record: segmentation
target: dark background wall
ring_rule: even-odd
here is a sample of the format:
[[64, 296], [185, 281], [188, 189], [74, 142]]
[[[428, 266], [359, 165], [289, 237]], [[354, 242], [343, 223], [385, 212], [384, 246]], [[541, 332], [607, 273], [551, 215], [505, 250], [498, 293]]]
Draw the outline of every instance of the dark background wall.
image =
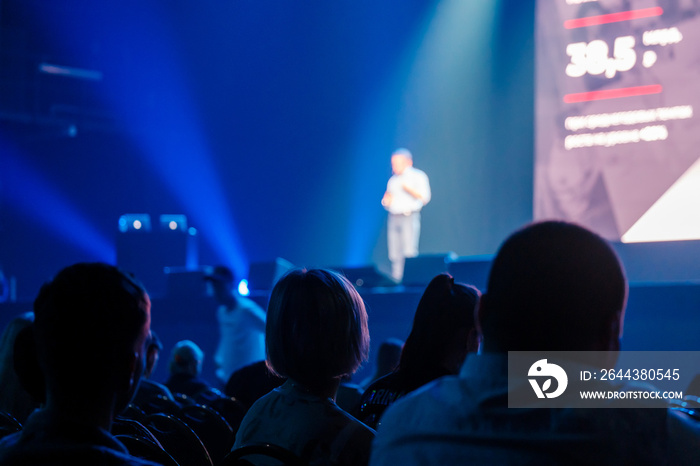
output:
[[[152, 214], [183, 213], [198, 231], [201, 264], [229, 263], [244, 277], [249, 263], [283, 257], [300, 266], [386, 265], [384, 211], [378, 203], [390, 175], [389, 154], [400, 145], [413, 150], [416, 165], [430, 174], [434, 198], [424, 211], [421, 251], [466, 255], [492, 253], [508, 232], [531, 219], [533, 139], [533, 1], [483, 1], [388, 0], [380, 2], [167, 1], [2, 0], [0, 10], [0, 269], [16, 279], [18, 300], [32, 299], [40, 283], [64, 265], [81, 260], [116, 261], [117, 220], [121, 214], [135, 212]], [[100, 72], [101, 80], [86, 80], [38, 72], [41, 62]]]

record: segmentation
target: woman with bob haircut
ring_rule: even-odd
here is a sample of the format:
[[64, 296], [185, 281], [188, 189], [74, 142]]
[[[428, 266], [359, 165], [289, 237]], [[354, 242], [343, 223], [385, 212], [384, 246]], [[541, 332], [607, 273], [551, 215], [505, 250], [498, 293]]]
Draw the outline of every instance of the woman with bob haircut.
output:
[[335, 398], [342, 378], [354, 373], [367, 358], [369, 350], [369, 336], [366, 310], [362, 299], [347, 279], [335, 272], [323, 269], [289, 271], [274, 287], [268, 307], [266, 329], [266, 344], [267, 364], [275, 374], [287, 378], [286, 382], [255, 402], [244, 418], [237, 433], [234, 449], [250, 444], [271, 443], [291, 451], [310, 465], [363, 465], [368, 463], [371, 443], [375, 432], [335, 405]]
[[478, 289], [473, 286], [454, 282], [454, 278], [448, 274], [442, 273], [433, 278], [426, 288], [420, 300], [415, 314], [411, 332], [404, 345], [398, 366], [393, 372], [371, 384], [362, 395], [356, 415], [361, 421], [374, 428], [378, 426], [382, 415], [388, 406], [404, 395], [442, 376], [458, 374], [467, 354], [478, 350], [478, 333], [475, 326], [475, 311], [481, 295]]

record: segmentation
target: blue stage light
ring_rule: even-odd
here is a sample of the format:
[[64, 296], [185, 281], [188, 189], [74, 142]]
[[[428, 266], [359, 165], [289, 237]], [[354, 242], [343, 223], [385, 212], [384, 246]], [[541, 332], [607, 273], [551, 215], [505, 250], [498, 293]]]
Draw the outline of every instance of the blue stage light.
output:
[[186, 232], [188, 231], [187, 224], [187, 216], [180, 214], [165, 214], [160, 216], [160, 220], [161, 230], [170, 231], [179, 231]]
[[243, 296], [248, 296], [250, 293], [248, 286], [248, 281], [244, 279], [239, 282], [238, 289], [239, 294]]
[[149, 214], [123, 214], [119, 220], [119, 229], [121, 233], [134, 232], [147, 232], [151, 231], [151, 220]]

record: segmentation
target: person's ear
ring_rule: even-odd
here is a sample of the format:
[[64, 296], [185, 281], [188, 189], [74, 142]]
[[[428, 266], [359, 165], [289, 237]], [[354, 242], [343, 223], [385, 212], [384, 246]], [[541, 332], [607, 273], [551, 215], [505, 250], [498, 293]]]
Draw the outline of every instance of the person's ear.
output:
[[467, 338], [467, 351], [470, 353], [474, 353], [478, 351], [481, 339], [480, 334], [476, 327], [470, 329]]
[[622, 320], [623, 316], [622, 312], [618, 311], [613, 315], [609, 324], [608, 331], [608, 337], [607, 350], [616, 352], [620, 350], [621, 346], [622, 328]]

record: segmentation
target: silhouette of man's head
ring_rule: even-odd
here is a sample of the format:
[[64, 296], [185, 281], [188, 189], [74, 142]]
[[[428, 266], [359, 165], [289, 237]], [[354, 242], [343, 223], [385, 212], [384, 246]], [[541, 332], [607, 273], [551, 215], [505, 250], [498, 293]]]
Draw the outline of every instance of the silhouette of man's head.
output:
[[489, 278], [487, 291], [482, 298], [479, 310], [479, 321], [483, 338], [483, 349], [488, 351], [561, 351], [612, 350], [619, 347], [627, 293], [627, 283], [623, 268], [616, 254], [605, 240], [583, 227], [564, 222], [549, 221], [532, 224], [514, 233], [503, 243], [494, 260]]
[[222, 265], [218, 265], [209, 270], [211, 271], [204, 276], [208, 286], [208, 294], [214, 297], [219, 303], [228, 303], [234, 298], [236, 277], [233, 271], [228, 267]]
[[127, 405], [137, 387], [144, 368], [144, 361], [150, 326], [150, 300], [142, 285], [131, 276], [110, 265], [99, 263], [80, 263], [65, 268], [42, 287], [34, 303], [35, 320], [34, 329], [37, 358], [46, 382], [47, 400], [50, 407], [53, 402], [64, 403], [68, 400], [113, 398], [116, 413]]

